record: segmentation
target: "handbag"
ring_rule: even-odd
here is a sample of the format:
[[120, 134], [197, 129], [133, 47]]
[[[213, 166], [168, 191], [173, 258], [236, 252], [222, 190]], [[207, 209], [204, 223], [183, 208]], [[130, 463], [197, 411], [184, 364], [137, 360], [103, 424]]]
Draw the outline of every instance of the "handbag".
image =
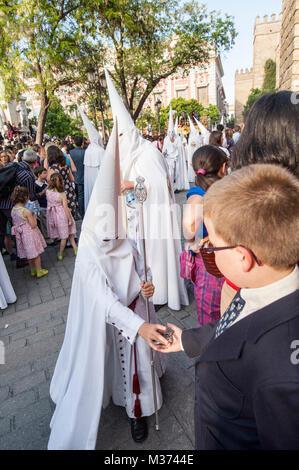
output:
[[190, 280], [191, 280], [191, 275], [192, 271], [195, 266], [195, 259], [192, 255], [190, 250], [185, 250], [181, 253], [180, 258], [180, 276], [185, 279]]

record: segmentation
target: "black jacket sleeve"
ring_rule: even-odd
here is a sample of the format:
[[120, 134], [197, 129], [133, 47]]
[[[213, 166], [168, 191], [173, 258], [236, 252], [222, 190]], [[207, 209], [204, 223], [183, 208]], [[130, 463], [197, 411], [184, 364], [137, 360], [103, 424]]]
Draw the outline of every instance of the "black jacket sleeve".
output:
[[216, 328], [218, 321], [207, 324], [200, 328], [185, 330], [183, 331], [181, 339], [183, 347], [185, 352], [190, 358], [194, 358], [199, 357], [206, 346], [215, 335]]

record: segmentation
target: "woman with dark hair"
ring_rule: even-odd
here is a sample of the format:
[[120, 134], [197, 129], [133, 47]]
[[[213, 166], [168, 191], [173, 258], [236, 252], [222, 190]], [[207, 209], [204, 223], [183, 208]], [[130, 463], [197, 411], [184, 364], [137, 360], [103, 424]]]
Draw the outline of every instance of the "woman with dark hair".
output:
[[207, 231], [202, 222], [202, 209], [203, 197], [213, 183], [224, 177], [227, 173], [228, 157], [218, 147], [209, 145], [200, 148], [193, 154], [192, 164], [195, 175], [195, 182], [196, 186], [190, 189], [187, 195], [188, 202], [184, 213], [183, 224], [184, 235], [188, 243], [187, 250], [191, 247], [195, 265], [193, 269], [191, 279], [194, 286], [194, 294], [196, 303], [199, 325], [202, 326], [208, 322], [220, 319], [220, 305], [221, 289], [225, 278], [218, 279], [207, 272], [201, 256], [199, 253], [199, 241], [205, 239], [208, 235]]
[[74, 177], [71, 170], [66, 163], [66, 159], [62, 151], [56, 146], [51, 146], [47, 149], [48, 161], [48, 166], [49, 164], [47, 179], [50, 183], [51, 174], [58, 173], [62, 176], [64, 186], [64, 190], [66, 194], [68, 206], [71, 213], [74, 218], [76, 218], [78, 209], [77, 199], [74, 184]]
[[215, 146], [219, 148], [229, 157], [230, 155], [229, 151], [225, 148], [223, 146], [223, 135], [221, 131], [213, 131], [210, 135], [209, 144]]
[[[231, 160], [232, 170], [236, 170], [242, 167], [253, 164], [264, 163], [280, 165], [286, 168], [299, 179], [299, 139], [298, 135], [299, 127], [299, 105], [298, 101], [294, 100], [294, 94], [289, 91], [279, 91], [281, 92], [267, 94], [258, 99], [253, 105], [246, 116], [245, 125], [244, 129], [238, 141], [234, 146], [232, 150]], [[233, 285], [226, 280], [226, 282], [223, 287], [221, 299], [221, 315], [225, 312], [227, 308], [238, 291], [238, 287]]]
[[278, 164], [290, 170], [295, 176], [299, 177], [299, 103], [294, 101], [292, 92], [286, 91], [268, 94], [263, 96], [256, 101], [247, 114], [244, 129], [238, 142], [234, 147], [232, 153], [232, 169], [235, 170], [248, 165], [258, 163], [263, 163]]

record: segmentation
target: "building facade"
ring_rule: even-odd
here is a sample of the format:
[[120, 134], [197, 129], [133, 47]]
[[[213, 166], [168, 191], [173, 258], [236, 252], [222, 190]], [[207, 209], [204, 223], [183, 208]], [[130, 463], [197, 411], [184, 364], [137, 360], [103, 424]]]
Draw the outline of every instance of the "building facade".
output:
[[279, 51], [279, 69], [278, 86], [280, 90], [284, 90], [299, 91], [299, 0], [283, 0], [281, 36]]
[[262, 88], [264, 79], [264, 67], [267, 60], [271, 59], [276, 62], [276, 86], [278, 90], [299, 91], [299, 0], [282, 0], [282, 12], [278, 18], [274, 14], [269, 19], [266, 15], [262, 22], [259, 17], [256, 18], [254, 32], [254, 43], [253, 66], [250, 70], [246, 70], [236, 71], [235, 78], [235, 96], [236, 122], [243, 122], [244, 118], [242, 113], [252, 88]]
[[[253, 66], [251, 69], [237, 70], [235, 74], [235, 116], [237, 124], [244, 121], [243, 113], [244, 107], [246, 105], [251, 89], [256, 88], [262, 89], [265, 71], [264, 70], [265, 64], [269, 58], [278, 64], [281, 26], [281, 14], [278, 18], [274, 13], [270, 18], [266, 14], [262, 19], [259, 17], [256, 18], [254, 27], [253, 50]], [[276, 69], [279, 70], [279, 65]]]
[[160, 100], [163, 107], [167, 107], [172, 99], [183, 98], [187, 100], [194, 99], [207, 108], [210, 104], [218, 106], [221, 116], [227, 113], [227, 108], [226, 97], [222, 81], [224, 74], [220, 56], [213, 53], [208, 62], [204, 65], [197, 66], [191, 68], [189, 73], [185, 75], [182, 73], [178, 72], [160, 81], [147, 100], [146, 105], [150, 107], [153, 113], [155, 110], [155, 103]]

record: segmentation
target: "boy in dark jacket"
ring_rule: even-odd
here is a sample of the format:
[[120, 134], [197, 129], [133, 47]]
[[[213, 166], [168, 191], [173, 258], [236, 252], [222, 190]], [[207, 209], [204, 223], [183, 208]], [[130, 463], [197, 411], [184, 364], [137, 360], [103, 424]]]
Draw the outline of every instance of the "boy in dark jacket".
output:
[[202, 328], [183, 331], [174, 325], [168, 324], [175, 331], [173, 345], [152, 347], [157, 350], [167, 352], [184, 350], [189, 357], [196, 358], [195, 415], [196, 448], [210, 450], [247, 450], [284, 449], [299, 450], [299, 270], [297, 264], [299, 257], [299, 181], [286, 170], [274, 165], [261, 165], [247, 167], [237, 171], [214, 184], [204, 198], [204, 221], [209, 234], [209, 240], [202, 249], [205, 256], [215, 257], [216, 266], [230, 282], [241, 287], [221, 319]]

